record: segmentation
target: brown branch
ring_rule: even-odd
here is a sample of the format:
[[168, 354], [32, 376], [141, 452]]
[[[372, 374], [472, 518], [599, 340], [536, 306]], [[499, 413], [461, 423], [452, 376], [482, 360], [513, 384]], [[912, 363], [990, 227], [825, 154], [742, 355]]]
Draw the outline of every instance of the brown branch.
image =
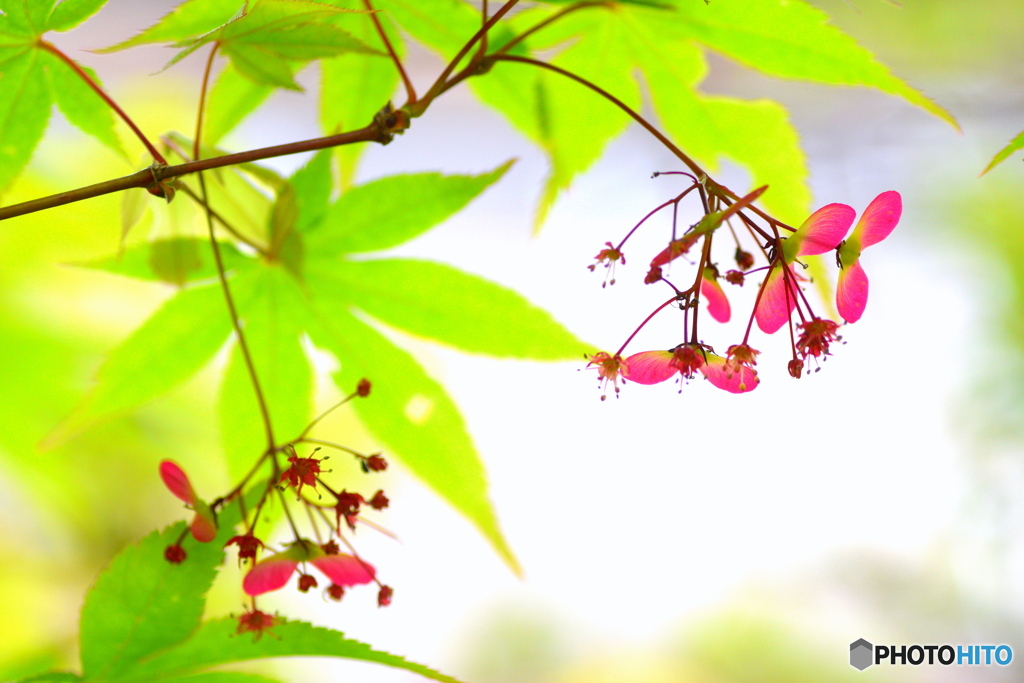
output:
[[435, 81], [424, 97], [412, 106], [406, 105], [411, 116], [419, 116], [425, 111], [434, 98], [446, 90], [447, 80], [458, 64], [469, 52], [475, 44], [485, 36], [490, 29], [508, 12], [517, 4], [518, 0], [508, 0], [495, 14], [486, 21], [483, 25], [466, 43], [449, 63]]
[[383, 129], [377, 122], [360, 129], [335, 135], [262, 148], [170, 166], [155, 165], [127, 176], [64, 192], [0, 208], [0, 221], [132, 188], [148, 188], [155, 185], [158, 180], [177, 177], [201, 171], [309, 151], [362, 142], [376, 142], [385, 144], [391, 140], [393, 132]]

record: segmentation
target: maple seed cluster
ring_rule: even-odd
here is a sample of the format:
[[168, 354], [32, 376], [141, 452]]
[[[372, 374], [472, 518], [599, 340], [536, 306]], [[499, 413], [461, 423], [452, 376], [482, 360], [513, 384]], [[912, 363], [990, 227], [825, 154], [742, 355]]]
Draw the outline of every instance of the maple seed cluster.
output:
[[[237, 505], [244, 531], [230, 537], [223, 547], [236, 546], [238, 566], [248, 566], [241, 588], [251, 599], [250, 607], [238, 619], [238, 633], [252, 632], [257, 639], [284, 620], [256, 609], [256, 596], [283, 588], [297, 574], [296, 587], [302, 594], [317, 588], [326, 578], [323, 597], [339, 602], [349, 587], [373, 583], [378, 585], [378, 606], [388, 606], [394, 590], [378, 581], [375, 568], [357, 554], [347, 536], [356, 532], [357, 526], [368, 523], [361, 517], [365, 506], [378, 511], [388, 507], [390, 501], [381, 489], [368, 497], [345, 489], [335, 490], [321, 478], [328, 471], [323, 466], [328, 457], [317, 457], [319, 446], [307, 455], [299, 455], [295, 445], [317, 443], [335, 448], [355, 458], [364, 474], [373, 474], [387, 469], [387, 461], [379, 454], [366, 455], [341, 445], [305, 438], [308, 427], [299, 438], [264, 453], [251, 473], [226, 495], [209, 504], [197, 495], [187, 475], [176, 463], [167, 459], [160, 464], [160, 475], [166, 487], [195, 513], [190, 525], [174, 543], [165, 549], [164, 557], [170, 564], [180, 564], [188, 559], [183, 543], [187, 535], [202, 543], [214, 542], [221, 533], [218, 518], [231, 503]], [[293, 537], [271, 552], [256, 531], [262, 513], [279, 502]], [[312, 538], [300, 533], [291, 510], [295, 504], [305, 508]], [[356, 397], [367, 397], [370, 392], [370, 383], [364, 378], [354, 392], [331, 410]], [[269, 475], [263, 484], [247, 487], [251, 478], [269, 469]], [[247, 508], [246, 500], [258, 496], [252, 511]], [[280, 464], [285, 455], [287, 466]]]
[[[608, 273], [601, 287], [615, 283], [614, 270], [616, 263], [625, 264], [624, 244], [650, 218], [669, 206], [673, 209], [671, 231], [666, 247], [652, 258], [643, 282], [647, 284], [665, 283], [672, 296], [652, 311], [614, 354], [603, 351], [587, 356], [588, 366], [596, 369], [604, 401], [609, 383], [618, 397], [620, 380], [652, 385], [676, 377], [681, 383], [700, 375], [716, 387], [736, 394], [751, 391], [760, 383], [755, 367], [759, 353], [749, 343], [755, 321], [760, 332], [770, 335], [785, 327], [789, 330], [791, 356], [786, 368], [791, 376], [800, 379], [809, 361], [817, 372], [834, 343], [841, 342], [840, 323], [816, 315], [804, 291], [801, 258], [834, 252], [839, 271], [835, 306], [846, 325], [861, 319], [868, 298], [868, 280], [859, 260], [863, 250], [889, 236], [902, 214], [902, 198], [897, 191], [882, 192], [869, 204], [850, 233], [857, 212], [845, 204], [833, 203], [819, 209], [794, 229], [753, 206], [754, 202], [768, 187], [760, 187], [741, 199], [704, 177], [699, 179], [687, 173], [671, 172], [691, 179], [691, 183], [682, 193], [655, 208], [636, 224], [617, 245], [607, 241], [588, 268], [604, 267]], [[741, 342], [730, 346], [723, 357], [701, 338], [698, 325], [701, 309], [719, 323], [729, 323], [733, 311], [721, 283], [742, 287], [749, 278], [763, 273]], [[672, 306], [683, 311], [682, 341], [667, 350], [644, 351], [623, 357], [624, 350], [642, 328], [661, 311]], [[704, 217], [678, 234], [677, 216], [680, 203], [696, 190]], [[735, 269], [724, 270], [713, 259], [713, 242], [720, 233], [729, 243]], [[669, 279], [668, 268], [681, 260], [695, 266], [695, 272], [679, 286]], [[739, 240], [744, 235], [750, 238], [766, 264], [755, 268], [756, 258]]]

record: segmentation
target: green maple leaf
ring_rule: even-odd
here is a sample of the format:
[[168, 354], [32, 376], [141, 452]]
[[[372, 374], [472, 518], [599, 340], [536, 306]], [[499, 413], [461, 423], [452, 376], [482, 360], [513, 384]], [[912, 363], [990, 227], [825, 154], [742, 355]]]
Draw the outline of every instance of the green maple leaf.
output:
[[[80, 639], [82, 675], [66, 672], [48, 673], [25, 679], [21, 683], [52, 681], [103, 681], [109, 683], [140, 683], [159, 680], [186, 683], [266, 683], [272, 680], [258, 675], [233, 672], [209, 672], [204, 670], [227, 663], [288, 656], [326, 656], [373, 662], [407, 671], [444, 683], [459, 683], [452, 677], [345, 637], [343, 633], [301, 622], [281, 619], [270, 631], [271, 636], [257, 639], [247, 635], [237, 635], [237, 618], [202, 620], [207, 593], [225, 556], [224, 543], [235, 534], [234, 527], [240, 520], [237, 505], [230, 505], [220, 514], [218, 535], [211, 543], [189, 543], [185, 561], [173, 565], [164, 559], [164, 549], [180, 540], [185, 528], [183, 521], [124, 549], [101, 574], [86, 596], [81, 612]], [[254, 504], [258, 496], [249, 495]]]
[[[296, 438], [312, 416], [313, 371], [304, 347], [305, 339], [336, 356], [341, 368], [333, 377], [339, 389], [347, 395], [364, 376], [374, 384], [372, 397], [352, 404], [362, 421], [410, 470], [470, 520], [514, 569], [519, 568], [501, 533], [489, 500], [483, 466], [455, 403], [414, 357], [391, 339], [395, 330], [470, 352], [505, 358], [560, 360], [578, 359], [586, 345], [518, 294], [485, 279], [439, 263], [371, 256], [413, 239], [454, 214], [501, 177], [511, 164], [481, 175], [446, 176], [435, 172], [394, 176], [355, 186], [333, 201], [329, 151], [324, 150], [277, 188], [276, 199], [263, 211], [267, 252], [257, 260], [229, 247], [224, 250], [233, 294], [279, 442]], [[165, 392], [203, 367], [228, 340], [230, 325], [218, 285], [209, 283], [210, 260], [192, 239], [181, 238], [127, 248], [121, 256], [83, 264], [142, 279], [185, 283], [185, 287], [107, 358], [94, 389], [50, 440], [64, 436], [109, 413], [122, 411]], [[221, 434], [230, 473], [241, 476], [266, 446], [266, 436], [249, 376], [239, 349], [232, 346], [218, 401]], [[223, 169], [224, 174], [243, 175], [239, 169]]]
[[[85, 21], [103, 5], [105, 0], [35, 0], [28, 2], [18, 0], [0, 0], [0, 191], [6, 188], [27, 164], [44, 133], [50, 117], [51, 104], [56, 103], [64, 115], [76, 126], [123, 156], [124, 152], [114, 131], [114, 117], [110, 108], [85, 82], [72, 66], [49, 49], [42, 36], [49, 31], [66, 31]], [[79, 65], [98, 85], [95, 74]]]
[[986, 173], [994, 168], [1004, 161], [1015, 152], [1024, 148], [1024, 132], [1022, 132], [1014, 138], [1001, 150], [997, 153], [983, 171], [982, 174]]
[[[688, 154], [713, 172], [723, 156], [747, 166], [753, 177], [752, 185], [771, 184], [763, 202], [783, 220], [800, 222], [809, 212], [808, 173], [797, 135], [781, 105], [766, 100], [750, 101], [701, 94], [697, 89], [707, 71], [701, 48], [710, 48], [769, 75], [834, 84], [869, 86], [898, 96], [956, 125], [949, 114], [890, 72], [851, 38], [826, 22], [825, 14], [799, 0], [724, 0], [706, 5], [686, 0], [666, 0], [662, 2], [619, 2], [574, 12], [536, 32], [512, 50], [513, 55], [557, 51], [551, 62], [590, 80], [638, 111], [640, 100], [633, 77], [638, 71], [646, 82], [654, 111], [665, 131]], [[599, 157], [607, 143], [623, 130], [629, 121], [596, 95], [562, 77], [518, 64], [498, 64], [484, 77], [470, 81], [480, 99], [503, 112], [514, 125], [546, 151], [552, 168], [539, 205], [538, 225], [560, 192]], [[540, 8], [519, 14], [511, 22], [519, 33], [552, 15], [553, 9]]]
[[[175, 41], [174, 46], [184, 48], [167, 63], [165, 69], [207, 44], [216, 43], [238, 73], [259, 85], [301, 90], [293, 76], [296, 65], [323, 58], [353, 52], [382, 55], [337, 25], [335, 20], [341, 14], [366, 14], [368, 10], [343, 8], [305, 0], [259, 0], [236, 7], [235, 13], [228, 16], [229, 3], [206, 0], [193, 0], [185, 3], [139, 36], [111, 47], [108, 52], [146, 43]], [[249, 94], [245, 100], [260, 99], [257, 95]]]

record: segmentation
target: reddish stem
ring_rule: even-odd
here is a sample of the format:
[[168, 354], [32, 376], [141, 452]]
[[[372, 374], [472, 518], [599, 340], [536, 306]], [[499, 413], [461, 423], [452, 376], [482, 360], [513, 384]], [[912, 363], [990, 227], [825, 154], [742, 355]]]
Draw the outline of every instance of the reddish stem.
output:
[[405, 87], [407, 96], [407, 104], [411, 104], [417, 102], [417, 95], [409, 77], [403, 66], [399, 57], [392, 44], [386, 35], [382, 24], [378, 18], [371, 4], [371, 0], [363, 0], [363, 4], [370, 12], [370, 16], [375, 26], [378, 33], [399, 73]]
[[147, 149], [155, 161], [166, 166], [166, 161], [162, 155], [126, 113], [95, 81], [92, 77], [73, 60], [52, 44], [40, 38], [37, 43], [39, 47], [53, 54], [70, 68], [124, 121]]
[[678, 297], [674, 296], [659, 306], [644, 319], [641, 323], [625, 341], [614, 355], [619, 357], [626, 347], [645, 325], [657, 314], [664, 309], [678, 300]]

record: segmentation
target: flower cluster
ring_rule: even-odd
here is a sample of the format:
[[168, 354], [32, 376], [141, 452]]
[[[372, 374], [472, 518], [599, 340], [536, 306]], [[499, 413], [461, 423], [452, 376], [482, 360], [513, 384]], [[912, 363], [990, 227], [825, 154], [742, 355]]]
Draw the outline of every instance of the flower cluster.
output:
[[[280, 617], [268, 615], [256, 608], [256, 597], [282, 588], [297, 574], [296, 587], [303, 594], [318, 587], [323, 579], [310, 572], [311, 567], [327, 579], [322, 595], [336, 601], [341, 600], [347, 588], [373, 583], [378, 585], [378, 606], [387, 606], [391, 601], [394, 590], [378, 581], [376, 569], [357, 554], [347, 536], [361, 523], [367, 523], [362, 516], [364, 506], [378, 511], [388, 507], [390, 501], [381, 489], [367, 499], [361, 494], [333, 488], [323, 480], [325, 457], [316, 457], [319, 446], [306, 456], [300, 456], [295, 446], [314, 443], [335, 448], [355, 458], [364, 473], [370, 474], [387, 470], [387, 461], [379, 454], [365, 455], [347, 447], [305, 437], [310, 428], [327, 413], [312, 422], [299, 438], [263, 453], [253, 471], [227, 494], [209, 504], [197, 495], [187, 475], [175, 462], [167, 460], [160, 463], [160, 476], [169, 490], [196, 513], [190, 526], [165, 552], [166, 561], [177, 565], [188, 559], [183, 543], [189, 533], [197, 542], [213, 542], [218, 535], [218, 514], [230, 504], [238, 505], [244, 531], [228, 539], [224, 547], [236, 546], [238, 566], [247, 565], [248, 569], [242, 582], [242, 589], [251, 601], [251, 606], [239, 619], [238, 633], [253, 632], [257, 638], [281, 621]], [[277, 551], [268, 550], [265, 534], [257, 534], [257, 527], [269, 505], [279, 503], [291, 529], [292, 539], [283, 543]], [[300, 534], [291, 510], [296, 505], [305, 508], [312, 537]], [[363, 379], [355, 392], [338, 404], [370, 394], [370, 383]], [[260, 472], [268, 473], [265, 482], [245, 491]], [[258, 496], [252, 509], [247, 506], [254, 495]], [[349, 552], [341, 552], [342, 544]]]
[[[895, 191], [882, 192], [869, 204], [850, 233], [857, 212], [850, 206], [834, 202], [817, 210], [795, 230], [752, 205], [766, 187], [759, 188], [741, 199], [706, 178], [698, 179], [685, 173], [672, 173], [689, 177], [692, 183], [686, 190], [648, 213], [616, 246], [609, 241], [589, 268], [625, 263], [624, 244], [645, 222], [661, 210], [672, 206], [672, 233], [665, 248], [653, 257], [643, 281], [648, 284], [663, 283], [673, 291], [671, 297], [649, 314], [616, 353], [599, 352], [588, 357], [588, 364], [597, 370], [604, 401], [609, 382], [619, 394], [619, 380], [651, 385], [673, 378], [685, 382], [699, 375], [716, 387], [736, 394], [751, 391], [760, 383], [755, 367], [758, 353], [749, 343], [755, 321], [760, 332], [771, 335], [785, 327], [789, 330], [791, 353], [787, 368], [792, 377], [800, 378], [808, 361], [816, 366], [829, 355], [832, 343], [841, 341], [839, 323], [816, 314], [803, 290], [802, 258], [834, 252], [840, 269], [836, 294], [836, 309], [847, 324], [860, 320], [868, 298], [868, 280], [859, 260], [864, 249], [885, 239], [898, 224], [902, 210], [901, 195]], [[698, 333], [699, 313], [703, 308], [714, 321], [726, 324], [732, 317], [732, 307], [721, 283], [742, 287], [751, 276], [763, 273], [743, 338], [720, 356]], [[682, 341], [668, 350], [645, 351], [624, 356], [625, 347], [654, 316], [670, 306], [683, 310]], [[679, 203], [692, 192], [698, 191], [704, 212], [703, 218], [678, 235], [676, 223]], [[721, 232], [730, 238], [735, 267], [722, 274], [718, 264], [712, 261], [712, 243]], [[669, 265], [683, 259], [696, 266], [692, 282], [687, 288], [676, 287], [666, 274]], [[766, 264], [756, 268], [756, 257], [740, 244], [739, 235], [750, 235]]]

